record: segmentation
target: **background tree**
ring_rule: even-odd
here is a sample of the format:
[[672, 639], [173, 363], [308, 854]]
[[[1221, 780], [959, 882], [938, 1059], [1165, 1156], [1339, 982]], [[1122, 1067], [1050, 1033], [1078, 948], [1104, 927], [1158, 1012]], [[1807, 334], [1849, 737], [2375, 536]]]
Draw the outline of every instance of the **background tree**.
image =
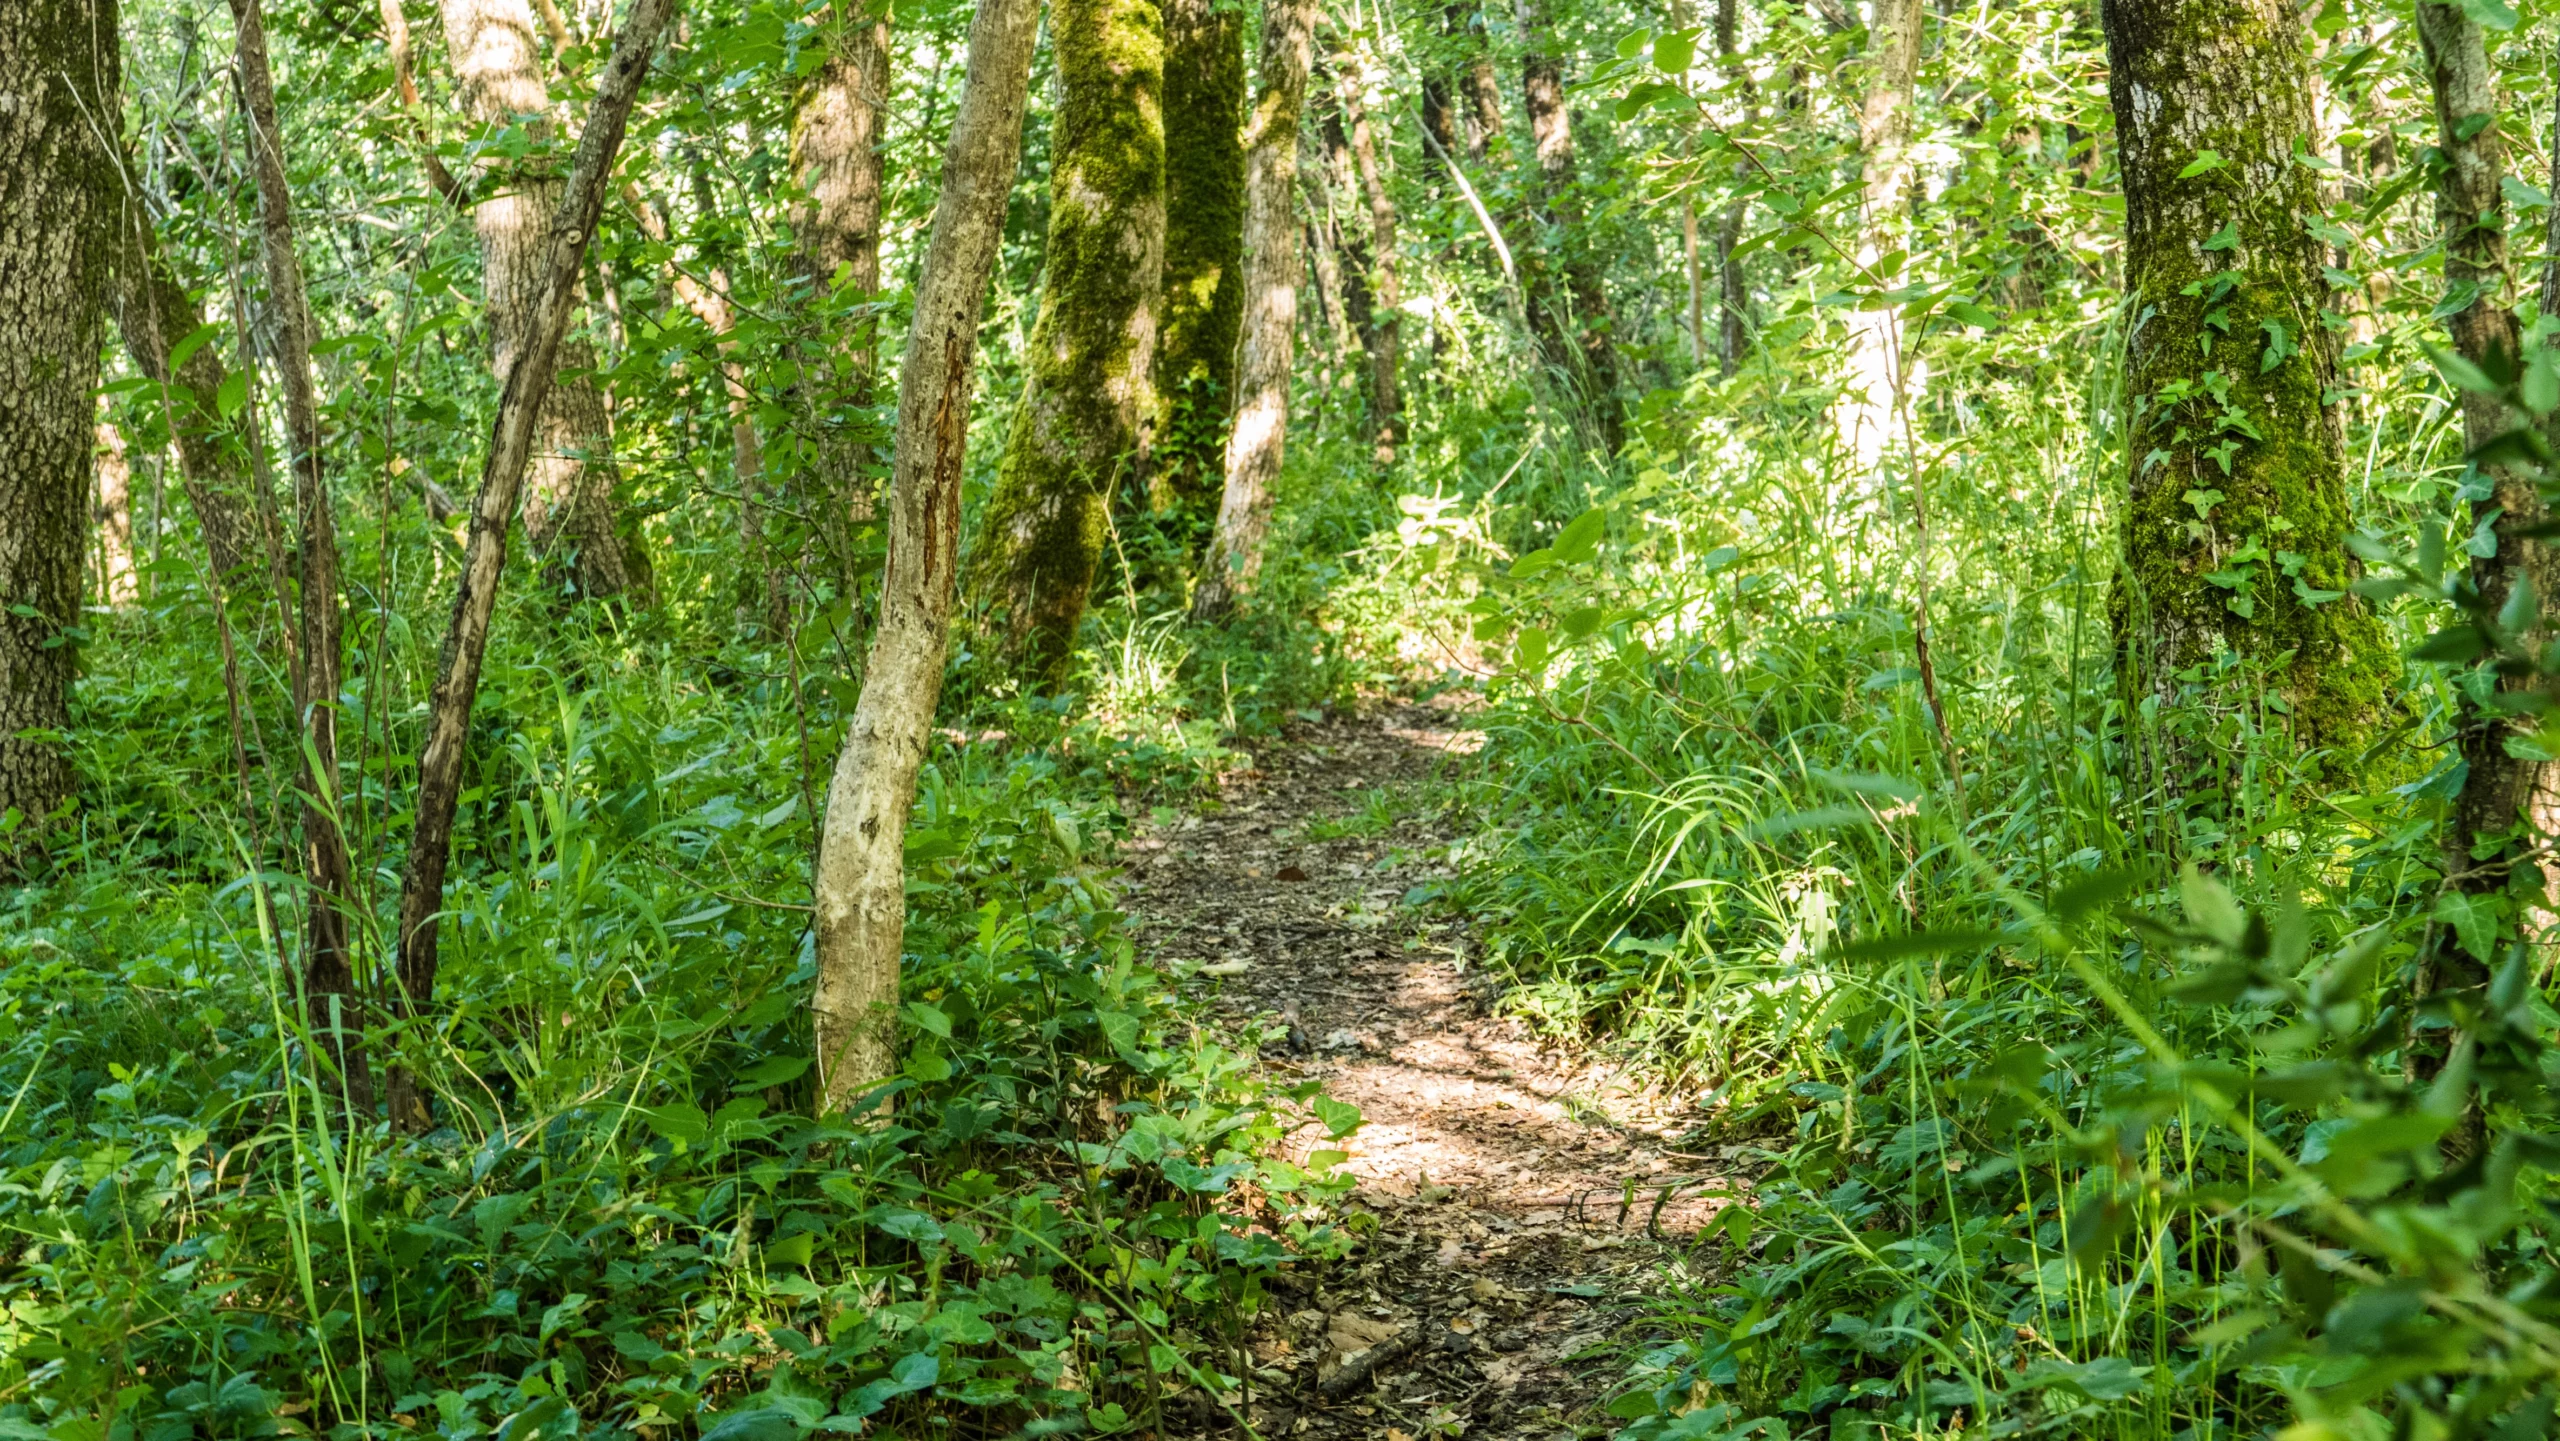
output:
[[[1895, 289], [1912, 202], [1911, 115], [1926, 13], [1921, 0], [1872, 0], [1867, 39], [1868, 69], [1859, 125], [1861, 213], [1856, 257], [1865, 285]], [[1880, 301], [1862, 307], [1852, 315], [1845, 390], [1835, 413], [1841, 445], [1858, 477], [1874, 477], [1914, 397], [1915, 372], [1896, 304]]]
[[1531, 131], [1535, 175], [1529, 186], [1541, 240], [1525, 266], [1529, 321], [1542, 340], [1552, 368], [1566, 379], [1597, 446], [1614, 455], [1624, 442], [1617, 353], [1600, 266], [1590, 244], [1577, 177], [1571, 116], [1566, 101], [1563, 67], [1545, 0], [1521, 0], [1519, 19], [1523, 35], [1522, 92]]
[[[794, 229], [802, 247], [804, 281], [815, 294], [840, 288], [847, 296], [867, 298], [881, 289], [881, 222], [884, 198], [883, 153], [892, 56], [889, 13], [857, 0], [827, 11], [827, 60], [799, 97], [792, 121], [792, 152], [809, 200]], [[847, 336], [830, 333], [811, 338], [812, 372], [802, 383], [824, 392], [818, 407], [824, 417], [814, 503], [823, 507], [822, 533], [840, 568], [858, 566], [848, 528], [872, 506], [874, 450], [839, 413], [871, 404], [877, 365], [877, 322], [866, 308]], [[849, 568], [841, 579], [849, 591], [860, 578]]]

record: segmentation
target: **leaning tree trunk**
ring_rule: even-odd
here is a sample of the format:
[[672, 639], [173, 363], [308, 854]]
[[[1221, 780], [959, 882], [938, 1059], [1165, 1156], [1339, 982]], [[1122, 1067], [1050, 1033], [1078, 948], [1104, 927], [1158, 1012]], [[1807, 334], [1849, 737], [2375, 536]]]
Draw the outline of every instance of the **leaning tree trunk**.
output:
[[314, 1034], [326, 1038], [353, 1126], [372, 1114], [373, 1090], [362, 1042], [361, 999], [347, 914], [354, 895], [352, 860], [338, 818], [337, 712], [343, 651], [334, 519], [325, 473], [319, 405], [313, 373], [313, 325], [292, 226], [291, 201], [259, 0], [231, 0], [236, 32], [236, 73], [250, 123], [250, 160], [260, 201], [262, 261], [276, 333], [276, 363], [281, 382], [295, 498], [299, 650], [295, 700], [302, 758], [304, 872], [309, 888], [303, 972], [306, 1004]]
[[173, 369], [169, 357], [203, 322], [199, 308], [160, 252], [154, 223], [139, 205], [128, 205], [121, 218], [122, 242], [112, 299], [118, 328], [136, 370], [153, 383], [152, 401], [173, 434], [182, 489], [195, 515], [216, 578], [229, 586], [260, 559], [249, 477], [238, 447], [226, 444], [215, 400], [228, 373], [217, 346], [199, 343]]
[[[1862, 208], [1857, 260], [1864, 282], [1890, 289], [1898, 279], [1878, 269], [1887, 256], [1901, 250], [1912, 197], [1913, 168], [1910, 157], [1913, 99], [1925, 13], [1923, 0], [1873, 0], [1869, 39], [1871, 65], [1859, 121]], [[1912, 375], [1898, 306], [1883, 304], [1850, 312], [1845, 389], [1833, 408], [1833, 419], [1842, 453], [1854, 476], [1871, 481], [1910, 408]]]
[[[2349, 526], [2340, 425], [2326, 398], [2337, 376], [2333, 346], [2320, 318], [2327, 296], [2318, 243], [2303, 227], [2317, 212], [2313, 173], [2292, 160], [2296, 139], [2310, 132], [2308, 68], [2295, 9], [2279, 0], [2106, 0], [2102, 10], [2127, 212], [2127, 315], [2137, 317], [2126, 354], [2128, 492], [2122, 525], [2125, 558], [2109, 605], [2130, 698], [2178, 702], [2181, 673], [2228, 649], [2269, 667], [2301, 743], [2353, 758], [2384, 708], [2395, 657], [2369, 605], [2347, 590], [2357, 571], [2342, 543]], [[2207, 150], [2224, 161], [2197, 169]]]
[[[868, 297], [880, 289], [884, 122], [890, 80], [891, 38], [888, 6], [876, 0], [848, 0], [830, 11], [828, 57], [798, 101], [792, 120], [792, 154], [808, 201], [794, 222], [813, 294], [840, 286], [851, 297]], [[803, 374], [803, 391], [817, 411], [816, 496], [809, 504], [819, 515], [818, 538], [831, 555], [841, 591], [849, 595], [858, 587], [853, 528], [874, 511], [873, 475], [878, 458], [864, 431], [877, 380], [877, 321], [868, 312], [842, 333], [830, 326], [804, 340], [813, 362]]]
[[1592, 439], [1613, 457], [1624, 444], [1624, 420], [1617, 396], [1618, 369], [1598, 257], [1591, 246], [1577, 188], [1574, 149], [1563, 78], [1543, 0], [1521, 0], [1520, 19], [1527, 46], [1523, 60], [1523, 95], [1531, 125], [1536, 171], [1531, 194], [1545, 243], [1535, 246], [1527, 280], [1529, 318], [1553, 365], [1569, 378], [1592, 428]]
[[[116, 0], [9, 0], [0, 12], [0, 142], [0, 437], [0, 648], [0, 826], [36, 826], [71, 793], [72, 769], [51, 735], [67, 726], [80, 611], [102, 318], [117, 233], [120, 186], [107, 138], [121, 113]], [[0, 832], [0, 854], [25, 832]]]
[[837, 1111], [894, 1072], [905, 905], [903, 841], [941, 687], [953, 605], [976, 338], [1017, 166], [1040, 6], [1037, 0], [984, 0], [971, 23], [966, 77], [945, 155], [940, 194], [917, 288], [900, 386], [880, 612], [855, 711], [830, 784], [814, 878], [817, 982], [812, 1004], [822, 1114]]
[[1052, 201], [1040, 312], [1030, 341], [1029, 372], [997, 482], [970, 561], [972, 599], [988, 608], [996, 674], [1014, 676], [1026, 691], [1054, 688], [1065, 679], [1074, 641], [1106, 543], [1111, 494], [1124, 475], [1144, 478], [1156, 408], [1153, 374], [1165, 233], [1161, 18], [1154, 0], [1058, 0], [1052, 11], [1053, 46], [1063, 90], [1053, 130]]
[[1166, 0], [1164, 8], [1164, 115], [1166, 228], [1156, 381], [1161, 412], [1150, 479], [1150, 505], [1187, 520], [1186, 534], [1195, 542], [1215, 510], [1228, 425], [1235, 399], [1236, 351], [1242, 319], [1245, 171], [1242, 130], [1246, 95], [1242, 7], [1224, 0]]
[[[551, 378], [523, 505], [529, 547], [550, 556], [567, 586], [585, 598], [646, 597], [651, 585], [648, 557], [637, 536], [623, 534], [605, 398], [590, 376], [596, 359], [586, 340], [565, 338], [557, 365], [569, 375]], [[485, 165], [473, 218], [482, 249], [482, 274], [496, 373], [503, 385], [535, 327], [550, 245], [547, 226], [561, 203], [563, 187], [552, 161], [539, 155], [513, 164], [492, 160]], [[553, 138], [550, 100], [535, 42], [534, 19], [524, 0], [439, 0], [451, 62], [464, 110], [476, 124], [495, 131], [522, 125], [538, 150]]]
[[1349, 144], [1361, 191], [1369, 210], [1370, 293], [1373, 318], [1369, 350], [1369, 417], [1374, 460], [1382, 466], [1392, 462], [1403, 435], [1402, 401], [1399, 387], [1401, 348], [1401, 284], [1398, 265], [1397, 213], [1387, 186], [1381, 147], [1371, 125], [1363, 93], [1364, 71], [1356, 55], [1349, 55], [1337, 87], [1342, 110], [1349, 123]]
[[[674, 0], [634, 0], [599, 83], [558, 208], [542, 231], [541, 282], [517, 365], [507, 367], [429, 706], [426, 738], [418, 761], [415, 815], [403, 875], [396, 930], [398, 1003], [405, 1012], [424, 1008], [432, 1000], [438, 966], [438, 927], [466, 738], [517, 500], [544, 428], [542, 417], [565, 340], [586, 250], [603, 210], [605, 192], [634, 102]], [[413, 1129], [427, 1120], [422, 1099], [407, 1090], [406, 1077], [394, 1072], [392, 1120]]]
[[1221, 616], [1255, 580], [1270, 513], [1272, 488], [1281, 470], [1287, 430], [1299, 274], [1297, 186], [1298, 130], [1308, 76], [1316, 0], [1265, 0], [1257, 89], [1245, 137], [1247, 153], [1246, 289], [1237, 415], [1226, 450], [1224, 488], [1212, 561], [1194, 594], [1193, 616], [1205, 620]]

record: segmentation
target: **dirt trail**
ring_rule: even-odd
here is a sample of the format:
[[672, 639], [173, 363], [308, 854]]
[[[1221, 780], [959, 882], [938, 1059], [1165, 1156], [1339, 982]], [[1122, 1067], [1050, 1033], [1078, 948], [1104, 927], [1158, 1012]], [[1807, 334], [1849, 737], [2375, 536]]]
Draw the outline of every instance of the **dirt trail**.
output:
[[1283, 1295], [1254, 1341], [1254, 1424], [1267, 1437], [1567, 1437], [1614, 1426], [1597, 1408], [1616, 1379], [1600, 1348], [1637, 1319], [1662, 1247], [1686, 1245], [1729, 1194], [1718, 1162], [1677, 1148], [1691, 1117], [1541, 1046], [1520, 1024], [1489, 1016], [1467, 926], [1403, 904], [1410, 889], [1450, 877], [1445, 825], [1413, 803], [1433, 767], [1470, 765], [1483, 740], [1454, 710], [1401, 706], [1289, 729], [1204, 812], [1145, 830], [1131, 845], [1125, 899], [1145, 955], [1191, 979], [1239, 1020], [1273, 1016], [1290, 1024], [1293, 1045], [1265, 1051], [1265, 1064], [1282, 1077], [1322, 1076], [1331, 1095], [1360, 1106], [1366, 1122], [1345, 1146], [1376, 1228], [1354, 1257], [1303, 1290]]

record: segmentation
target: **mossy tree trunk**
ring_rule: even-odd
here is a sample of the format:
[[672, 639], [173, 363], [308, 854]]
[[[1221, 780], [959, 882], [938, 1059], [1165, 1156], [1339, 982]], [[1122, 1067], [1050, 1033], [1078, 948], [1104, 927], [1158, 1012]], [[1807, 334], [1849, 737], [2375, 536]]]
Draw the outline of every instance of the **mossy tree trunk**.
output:
[[71, 633], [79, 623], [101, 334], [122, 191], [96, 117], [121, 115], [117, 5], [111, 0], [9, 0], [0, 12], [0, 156], [0, 437], [0, 647], [0, 814], [34, 826], [71, 794], [73, 771], [51, 735], [67, 726], [76, 652]]
[[1106, 547], [1111, 496], [1119, 483], [1144, 479], [1157, 408], [1154, 368], [1166, 224], [1161, 15], [1153, 0], [1060, 0], [1051, 11], [1052, 44], [1063, 87], [1052, 139], [1051, 209], [1040, 311], [1029, 343], [1028, 379], [969, 565], [971, 599], [986, 608], [998, 674], [1012, 674], [1026, 690], [1052, 689], [1065, 680], [1076, 634]]
[[812, 1005], [822, 1113], [836, 1111], [894, 1072], [905, 906], [903, 839], [942, 684], [957, 569], [960, 510], [977, 338], [1019, 155], [1040, 6], [1036, 0], [987, 0], [974, 12], [966, 76], [946, 151], [940, 193], [920, 274], [900, 385], [879, 618], [854, 715], [830, 782], [814, 878], [817, 981]]
[[1345, 56], [1338, 89], [1342, 112], [1347, 119], [1350, 155], [1369, 217], [1370, 298], [1373, 318], [1369, 343], [1368, 417], [1374, 460], [1382, 466], [1392, 462], [1403, 432], [1403, 410], [1400, 386], [1402, 291], [1399, 263], [1398, 218], [1387, 183], [1386, 153], [1371, 123], [1364, 91], [1366, 70], [1356, 54]]
[[2295, 10], [2277, 0], [2105, 0], [2102, 9], [2127, 211], [2128, 346], [2124, 555], [2110, 607], [2130, 696], [2176, 705], [2191, 673], [2227, 650], [2268, 666], [2299, 741], [2353, 760], [2382, 711], [2396, 660], [2370, 606], [2348, 591], [2357, 570], [2342, 543], [2349, 527], [2340, 426], [2328, 399], [2336, 373], [2334, 345], [2320, 318], [2327, 296], [2319, 244], [2306, 227], [2320, 219], [2312, 171], [2293, 162], [2294, 144], [2311, 133], [2308, 67]]
[[[587, 340], [574, 335], [566, 338], [542, 416], [542, 441], [527, 479], [523, 518], [529, 546], [553, 558], [566, 585], [578, 596], [611, 599], [628, 594], [645, 599], [651, 584], [648, 556], [637, 535], [625, 535], [620, 512], [605, 396], [590, 376], [597, 361]], [[532, 331], [548, 248], [547, 226], [560, 202], [563, 181], [550, 159], [540, 157], [511, 165], [493, 161], [484, 170], [472, 216], [482, 248], [484, 294], [496, 372], [502, 384]], [[524, 0], [439, 0], [450, 57], [464, 109], [475, 123], [493, 132], [521, 126], [536, 143], [548, 142], [555, 132], [530, 9]]]
[[1212, 563], [1193, 596], [1193, 616], [1206, 621], [1224, 614], [1255, 580], [1270, 513], [1272, 488], [1281, 470], [1288, 425], [1299, 277], [1297, 182], [1298, 134], [1308, 76], [1316, 0], [1266, 0], [1256, 92], [1247, 131], [1248, 183], [1246, 294], [1237, 413], [1224, 459], [1224, 485]]
[[[1925, 16], [1923, 0], [1872, 0], [1868, 40], [1869, 71], [1859, 121], [1862, 209], [1857, 261], [1868, 282], [1890, 288], [1899, 284], [1900, 265], [1886, 262], [1903, 251], [1908, 230], [1914, 173], [1910, 155], [1913, 102]], [[1833, 418], [1842, 455], [1854, 476], [1871, 481], [1912, 405], [1912, 371], [1898, 305], [1887, 304], [1850, 313], [1844, 392], [1834, 406]]]
[[[891, 57], [890, 16], [885, 0], [841, 0], [827, 14], [828, 57], [799, 97], [793, 120], [793, 155], [808, 201], [795, 222], [813, 298], [841, 288], [840, 299], [869, 296], [880, 289], [883, 158]], [[876, 386], [878, 323], [867, 312], [846, 332], [822, 323], [804, 340], [811, 362], [803, 372], [804, 403], [814, 409], [819, 442], [815, 462], [819, 541], [833, 556], [839, 584], [848, 595], [860, 584], [852, 529], [873, 514], [880, 457], [861, 429]]]
[[1182, 538], [1195, 542], [1212, 517], [1220, 488], [1223, 452], [1236, 398], [1236, 353], [1244, 308], [1245, 114], [1244, 11], [1234, 0], [1166, 0], [1164, 8], [1164, 116], [1166, 225], [1160, 338], [1155, 362], [1161, 411], [1149, 490], [1150, 508], [1175, 515]]

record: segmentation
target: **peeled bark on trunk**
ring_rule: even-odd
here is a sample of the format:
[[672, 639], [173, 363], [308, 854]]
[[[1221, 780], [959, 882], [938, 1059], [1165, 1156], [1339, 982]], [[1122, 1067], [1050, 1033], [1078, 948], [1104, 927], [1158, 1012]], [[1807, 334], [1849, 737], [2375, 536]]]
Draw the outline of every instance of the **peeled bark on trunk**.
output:
[[[2181, 671], [2211, 661], [2221, 648], [2278, 667], [2274, 677], [2300, 743], [2355, 757], [2384, 708], [2397, 661], [2367, 602], [2347, 592], [2358, 571], [2343, 545], [2349, 522], [2340, 426], [2325, 397], [2336, 381], [2335, 350], [2319, 316], [2327, 297], [2319, 245], [2301, 226], [2317, 210], [2311, 171], [2293, 163], [2293, 144], [2310, 126], [2307, 68], [2296, 11], [2277, 0], [2106, 0], [2102, 10], [2127, 212], [2128, 402], [2124, 561], [2109, 605], [2129, 696], [2178, 703]], [[2206, 149], [2226, 163], [2181, 177]]]
[[[634, 0], [599, 84], [558, 208], [544, 233], [540, 288], [517, 364], [508, 367], [472, 517], [452, 613], [443, 640], [417, 776], [416, 812], [404, 870], [396, 931], [398, 1000], [405, 1011], [423, 1008], [433, 1000], [438, 958], [438, 925], [468, 727], [506, 552], [507, 532], [543, 426], [542, 417], [567, 331], [587, 245], [594, 232], [629, 115], [674, 0]], [[426, 1119], [419, 1098], [403, 1093], [395, 1075], [393, 1121], [414, 1128]]]
[[[888, 9], [874, 0], [848, 0], [828, 15], [831, 42], [826, 60], [800, 99], [793, 117], [792, 152], [808, 202], [795, 221], [813, 291], [822, 293], [837, 285], [864, 297], [880, 290], [884, 123], [890, 79], [891, 35]], [[876, 320], [866, 311], [848, 330], [809, 336], [804, 342], [812, 356], [801, 380], [821, 433], [815, 462], [819, 540], [833, 555], [843, 593], [851, 594], [864, 577], [854, 574], [853, 527], [874, 514], [873, 472], [879, 458], [865, 431], [876, 382], [878, 339]]]
[[1247, 129], [1246, 295], [1237, 414], [1225, 457], [1224, 487], [1213, 556], [1192, 599], [1194, 619], [1215, 619], [1251, 588], [1259, 568], [1274, 486], [1281, 470], [1287, 434], [1299, 274], [1297, 192], [1298, 130], [1309, 68], [1316, 0], [1266, 0], [1257, 87]]
[[817, 982], [812, 1004], [822, 1114], [837, 1111], [894, 1073], [905, 908], [903, 842], [945, 669], [958, 559], [960, 507], [977, 335], [1019, 157], [1039, 0], [984, 0], [972, 19], [966, 77], [944, 159], [940, 194], [921, 271], [900, 384], [880, 610], [857, 705], [831, 780], [814, 877]]
[[128, 206], [121, 220], [122, 244], [112, 297], [118, 329], [137, 371], [154, 383], [151, 398], [173, 433], [182, 489], [196, 517], [214, 573], [231, 588], [260, 560], [246, 459], [213, 407], [227, 373], [218, 345], [196, 344], [173, 369], [169, 357], [204, 323], [200, 310], [160, 253], [153, 223], [138, 206]]
[[1528, 47], [1523, 60], [1523, 94], [1532, 132], [1537, 173], [1531, 191], [1543, 238], [1528, 258], [1526, 284], [1530, 325], [1548, 353], [1550, 363], [1567, 377], [1592, 428], [1591, 438], [1612, 457], [1624, 446], [1624, 419], [1617, 396], [1618, 367], [1598, 260], [1591, 247], [1578, 194], [1574, 151], [1562, 72], [1542, 3], [1523, 0], [1519, 16]]
[[[584, 598], [646, 598], [651, 585], [644, 547], [622, 533], [605, 398], [591, 377], [596, 357], [584, 339], [564, 338], [556, 364], [567, 375], [551, 377], [523, 507], [528, 545], [551, 558], [565, 586]], [[562, 182], [547, 157], [513, 163], [491, 162], [485, 167], [472, 217], [482, 248], [484, 297], [491, 333], [494, 370], [504, 384], [535, 329], [550, 241], [546, 227], [561, 204]], [[520, 124], [538, 144], [552, 137], [549, 95], [535, 46], [533, 15], [523, 0], [439, 0], [451, 61], [465, 111], [476, 124], [496, 131]]]
[[129, 450], [119, 429], [110, 421], [101, 418], [95, 426], [95, 505], [93, 517], [97, 566], [95, 594], [100, 604], [117, 609], [129, 608], [139, 600], [132, 531], [131, 466]]
[[276, 330], [276, 363], [282, 387], [295, 500], [299, 649], [295, 703], [301, 738], [303, 862], [308, 892], [303, 972], [304, 996], [314, 1034], [326, 1039], [352, 1117], [370, 1117], [374, 1097], [363, 1045], [362, 1003], [346, 912], [354, 891], [352, 861], [337, 816], [337, 715], [343, 651], [334, 520], [325, 472], [320, 411], [313, 371], [313, 325], [292, 226], [291, 202], [259, 0], [231, 0], [236, 32], [236, 71], [250, 126], [250, 162], [260, 200], [261, 257]]
[[1348, 66], [1338, 92], [1349, 126], [1350, 149], [1369, 212], [1370, 286], [1373, 320], [1369, 349], [1369, 419], [1376, 463], [1390, 464], [1404, 432], [1399, 377], [1401, 342], [1401, 286], [1398, 265], [1397, 215], [1386, 181], [1380, 148], [1369, 121], [1358, 65]]
[[1157, 406], [1154, 371], [1165, 233], [1161, 18], [1153, 0], [1057, 0], [1052, 13], [1052, 43], [1063, 86], [1053, 132], [1052, 202], [1041, 304], [1029, 345], [1025, 390], [1011, 429], [998, 481], [970, 558], [971, 596], [987, 607], [997, 674], [1016, 677], [1025, 691], [1051, 690], [1066, 679], [1076, 633], [1103, 556], [1112, 493], [1124, 479], [1145, 480]]
[[1148, 499], [1155, 510], [1176, 512], [1195, 527], [1210, 521], [1219, 494], [1221, 462], [1236, 395], [1236, 353], [1242, 316], [1245, 179], [1243, 132], [1246, 93], [1242, 7], [1225, 0], [1166, 0], [1164, 7], [1164, 132], [1166, 156], [1166, 227], [1160, 338], [1156, 355], [1156, 382], [1161, 410]]
[[[1910, 156], [1913, 99], [1925, 13], [1924, 0], [1872, 0], [1869, 33], [1870, 70], [1860, 114], [1862, 214], [1857, 256], [1862, 281], [1892, 289], [1898, 278], [1880, 268], [1887, 257], [1902, 250], [1912, 198], [1913, 169]], [[1840, 446], [1855, 477], [1873, 477], [1910, 408], [1912, 372], [1898, 305], [1850, 312], [1845, 387], [1832, 412]]]
[[[0, 94], [13, 102], [0, 109], [0, 437], [0, 620], [0, 825], [36, 826], [72, 792], [73, 770], [55, 742], [20, 734], [67, 727], [76, 650], [67, 631], [79, 624], [101, 330], [122, 191], [98, 118], [121, 115], [117, 5], [111, 0], [13, 0], [0, 8]], [[0, 837], [0, 856], [25, 836], [24, 829]]]

